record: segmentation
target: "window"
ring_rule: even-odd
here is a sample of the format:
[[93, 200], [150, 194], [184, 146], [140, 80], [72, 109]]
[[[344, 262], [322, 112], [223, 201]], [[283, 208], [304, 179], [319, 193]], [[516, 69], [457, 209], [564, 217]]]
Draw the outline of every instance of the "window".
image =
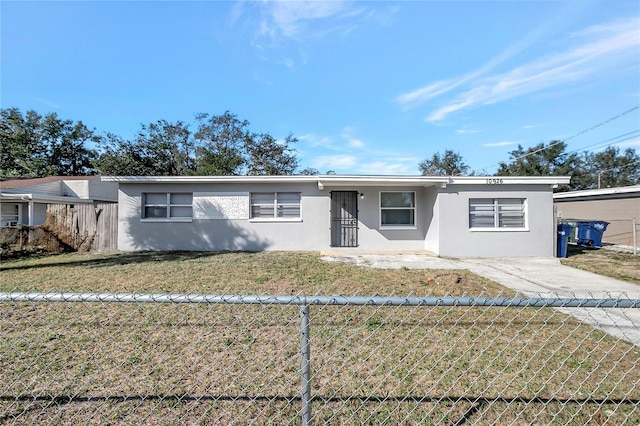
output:
[[380, 192], [380, 215], [382, 227], [415, 227], [415, 212], [416, 208], [415, 197], [415, 192]]
[[16, 226], [20, 223], [21, 219], [21, 205], [16, 203], [2, 203], [0, 206], [0, 226], [5, 227], [12, 226]]
[[469, 224], [470, 228], [512, 228], [521, 229], [526, 227], [525, 212], [525, 199], [501, 199], [479, 198], [469, 200]]
[[260, 219], [299, 219], [301, 216], [301, 193], [277, 192], [269, 193], [251, 193], [251, 218]]
[[143, 193], [143, 208], [142, 215], [143, 219], [156, 220], [188, 220], [192, 219], [193, 215], [192, 201], [193, 197], [192, 193]]

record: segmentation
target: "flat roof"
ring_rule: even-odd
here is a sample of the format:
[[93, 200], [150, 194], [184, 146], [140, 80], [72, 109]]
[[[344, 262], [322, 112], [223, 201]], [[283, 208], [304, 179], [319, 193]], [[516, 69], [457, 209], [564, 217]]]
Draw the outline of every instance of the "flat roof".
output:
[[553, 197], [555, 199], [565, 199], [585, 197], [593, 197], [630, 194], [636, 193], [640, 194], [640, 185], [635, 185], [631, 186], [621, 187], [584, 190], [567, 192], [554, 194]]
[[408, 175], [287, 175], [285, 176], [102, 176], [103, 181], [123, 183], [254, 183], [316, 183], [320, 186], [344, 186], [351, 185], [374, 186], [404, 185], [423, 186], [430, 186], [440, 184], [500, 185], [507, 184], [547, 184], [554, 185], [570, 183], [570, 176], [434, 176]]

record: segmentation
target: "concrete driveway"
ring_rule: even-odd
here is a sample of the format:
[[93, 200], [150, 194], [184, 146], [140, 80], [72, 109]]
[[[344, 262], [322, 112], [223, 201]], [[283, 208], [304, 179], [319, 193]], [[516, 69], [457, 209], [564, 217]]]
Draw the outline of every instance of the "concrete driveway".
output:
[[[560, 297], [640, 299], [640, 286], [562, 265], [558, 258], [487, 258], [449, 259], [435, 257], [427, 254], [362, 254], [334, 253], [328, 252], [322, 258], [327, 261], [342, 261], [366, 267], [382, 268], [439, 269], [466, 269], [476, 274], [489, 279], [529, 297]], [[629, 309], [559, 308], [559, 310], [601, 329], [608, 333], [640, 346], [640, 308]]]

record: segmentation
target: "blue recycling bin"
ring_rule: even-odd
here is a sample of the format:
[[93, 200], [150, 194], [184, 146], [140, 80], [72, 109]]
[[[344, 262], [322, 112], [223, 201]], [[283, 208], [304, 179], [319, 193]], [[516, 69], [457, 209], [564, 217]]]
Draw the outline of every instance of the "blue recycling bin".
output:
[[572, 234], [573, 228], [570, 224], [562, 223], [557, 225], [557, 257], [563, 258], [567, 258], [568, 248], [568, 241], [571, 234]]
[[602, 236], [609, 223], [605, 221], [579, 221], [577, 224], [577, 243], [582, 246], [598, 248], [602, 247]]

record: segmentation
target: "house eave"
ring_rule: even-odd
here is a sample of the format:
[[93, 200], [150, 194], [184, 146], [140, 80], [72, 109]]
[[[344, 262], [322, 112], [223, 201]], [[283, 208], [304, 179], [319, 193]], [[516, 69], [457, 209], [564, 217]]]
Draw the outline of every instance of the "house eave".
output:
[[303, 176], [104, 176], [100, 179], [107, 182], [156, 184], [160, 183], [299, 183], [316, 183], [319, 188], [377, 186], [432, 186], [437, 185], [441, 187], [452, 184], [479, 185], [495, 184], [508, 185], [520, 184], [529, 185], [552, 185], [567, 184], [571, 181], [569, 176], [534, 176], [530, 177], [508, 176], [409, 176], [397, 175], [393, 176], [375, 175], [307, 175]]

